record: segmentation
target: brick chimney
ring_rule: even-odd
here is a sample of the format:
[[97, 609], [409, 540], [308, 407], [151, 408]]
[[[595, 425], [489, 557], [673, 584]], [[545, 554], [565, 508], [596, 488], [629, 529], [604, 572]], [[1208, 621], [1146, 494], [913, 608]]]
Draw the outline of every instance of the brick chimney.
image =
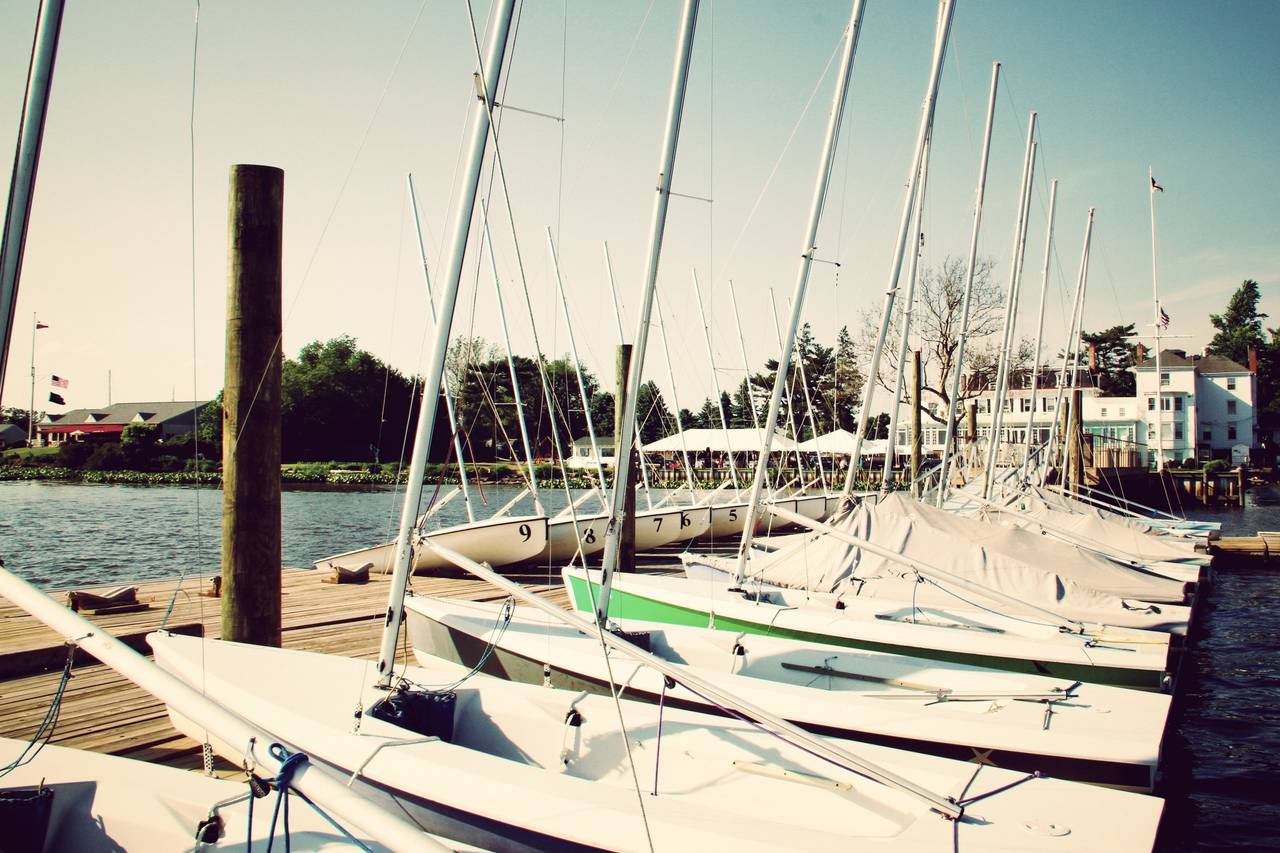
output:
[[1097, 351], [1097, 345], [1092, 343], [1088, 344], [1088, 367], [1091, 372], [1096, 372], [1098, 368]]
[[1135, 358], [1135, 363], [1140, 365], [1146, 359], [1146, 347], [1140, 343], [1136, 345]]
[[1256, 374], [1258, 367], [1258, 357], [1256, 347], [1250, 346], [1248, 349], [1248, 367], [1251, 374]]

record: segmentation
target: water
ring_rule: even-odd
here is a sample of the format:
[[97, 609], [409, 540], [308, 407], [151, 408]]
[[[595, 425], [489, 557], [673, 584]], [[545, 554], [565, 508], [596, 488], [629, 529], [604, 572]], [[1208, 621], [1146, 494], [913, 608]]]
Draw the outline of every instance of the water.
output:
[[[0, 482], [0, 553], [10, 570], [44, 588], [57, 588], [153, 579], [217, 572], [220, 564], [222, 494], [219, 489], [177, 486], [153, 487], [24, 482]], [[390, 486], [353, 490], [288, 489], [282, 493], [282, 551], [285, 566], [306, 567], [320, 558], [393, 539], [399, 522], [399, 492]], [[477, 517], [487, 517], [519, 491], [514, 486], [487, 486], [481, 494], [473, 485], [471, 498]], [[454, 498], [437, 514], [441, 524], [455, 524], [467, 521], [462, 499]], [[555, 513], [567, 504], [563, 491], [546, 491], [541, 495], [548, 510]], [[525, 499], [516, 512], [532, 512], [530, 500]]]
[[[1206, 600], [1165, 743], [1166, 818], [1159, 849], [1180, 853], [1215, 850], [1280, 849], [1280, 607], [1280, 572], [1222, 572]], [[147, 579], [216, 571], [219, 564], [221, 492], [211, 489], [0, 482], [0, 556], [19, 574], [46, 588]], [[305, 567], [318, 558], [389, 539], [397, 521], [396, 494], [390, 487], [358, 491], [288, 490], [282, 496], [284, 564]], [[1225, 534], [1251, 534], [1260, 529], [1280, 529], [1280, 492], [1254, 490], [1247, 510], [1198, 511], [1194, 517], [1221, 520]], [[489, 505], [476, 514], [487, 515], [515, 494], [514, 487], [490, 487], [472, 499]], [[441, 512], [442, 524], [465, 521], [464, 507], [456, 500]], [[565, 505], [563, 493], [551, 492], [544, 496], [552, 512]]]

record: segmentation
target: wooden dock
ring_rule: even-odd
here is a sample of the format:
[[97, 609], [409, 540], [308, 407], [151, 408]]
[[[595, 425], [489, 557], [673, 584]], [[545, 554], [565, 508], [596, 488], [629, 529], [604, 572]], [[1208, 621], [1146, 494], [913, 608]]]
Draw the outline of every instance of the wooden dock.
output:
[[1280, 568], [1280, 531], [1259, 532], [1256, 536], [1244, 536], [1222, 537], [1211, 543], [1209, 549], [1215, 558], [1215, 567], [1224, 568]]
[[[164, 704], [93, 659], [77, 658], [51, 743], [192, 769], [201, 767], [201, 746], [172, 729]], [[327, 573], [309, 569], [285, 569], [283, 577], [282, 643], [286, 648], [376, 659], [388, 592], [388, 577], [375, 575], [366, 585], [321, 583]], [[67, 647], [55, 633], [9, 602], [0, 597], [0, 736], [30, 740], [50, 706], [66, 659]], [[145, 610], [86, 617], [146, 654], [145, 635], [159, 628], [178, 582], [172, 579], [138, 584], [138, 600], [149, 605]], [[210, 577], [186, 579], [166, 623], [171, 630], [217, 638], [220, 626], [220, 600], [198, 594], [210, 587]], [[415, 594], [464, 598], [479, 601], [502, 600], [506, 595], [482, 581], [460, 574], [446, 577], [413, 577], [411, 587]], [[508, 576], [563, 607], [568, 602], [556, 568], [550, 574], [542, 568]], [[638, 571], [665, 572], [677, 568], [676, 550], [640, 558]], [[227, 774], [237, 771], [222, 762], [218, 768]], [[66, 591], [50, 594], [65, 604]]]

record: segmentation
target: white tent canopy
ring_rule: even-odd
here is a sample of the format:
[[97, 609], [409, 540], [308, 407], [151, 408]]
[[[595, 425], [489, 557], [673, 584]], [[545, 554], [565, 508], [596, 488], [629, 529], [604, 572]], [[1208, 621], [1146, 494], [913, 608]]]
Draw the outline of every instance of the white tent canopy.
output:
[[[683, 441], [679, 432], [643, 445], [644, 452], [680, 452], [686, 447], [692, 452], [709, 450], [717, 452], [759, 452], [763, 444], [764, 430], [754, 428], [732, 428], [726, 431], [722, 429], [697, 428], [683, 430]], [[795, 451], [796, 443], [775, 431], [770, 451], [775, 453]]]
[[[842, 429], [835, 430], [800, 443], [798, 450], [803, 452], [842, 455], [847, 456], [852, 455], [856, 436], [852, 432]], [[883, 455], [886, 451], [888, 441], [884, 439], [865, 439], [862, 445], [862, 453], [866, 456]]]

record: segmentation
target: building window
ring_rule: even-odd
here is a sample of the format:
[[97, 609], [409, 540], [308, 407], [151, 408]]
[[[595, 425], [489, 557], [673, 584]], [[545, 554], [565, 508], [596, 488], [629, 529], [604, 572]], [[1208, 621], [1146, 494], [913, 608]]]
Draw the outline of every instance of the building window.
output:
[[1056, 399], [1045, 397], [1042, 403], [1043, 407], [1043, 411], [1048, 412], [1054, 411], [1056, 406]]
[[1235, 440], [1237, 436], [1236, 426], [1230, 424], [1227, 429], [1227, 436], [1228, 440]]
[[1152, 429], [1148, 429], [1148, 431], [1147, 436], [1148, 440], [1154, 439], [1155, 435], [1154, 430]]
[[1233, 400], [1229, 400], [1227, 403], [1227, 414], [1236, 414], [1237, 408], [1237, 403]]
[[1155, 398], [1151, 396], [1148, 400], [1148, 410], [1154, 411], [1155, 407]]
[[1226, 386], [1228, 390], [1236, 390], [1236, 377], [1228, 377], [1226, 380]]
[[1203, 432], [1203, 441], [1208, 442], [1212, 442], [1212, 432], [1211, 428], [1206, 428]]
[[1161, 411], [1170, 411], [1171, 407], [1171, 399], [1168, 397], [1162, 397], [1161, 404]]
[[1174, 411], [1182, 411], [1183, 407], [1183, 399], [1180, 397], [1174, 397]]
[[1019, 411], [1025, 413], [1032, 410], [1031, 401], [1029, 398], [1024, 397], [1020, 398]]
[[1118, 412], [1118, 416], [1121, 418], [1124, 418], [1126, 413], [1125, 408], [1121, 407]]
[[1170, 374], [1167, 372], [1161, 372], [1160, 377], [1160, 386], [1168, 386], [1170, 383]]
[[1174, 429], [1174, 436], [1175, 440], [1181, 440], [1183, 437], [1183, 429], [1181, 424], [1175, 424]]
[[1108, 410], [1104, 407], [1105, 408], [1101, 408], [1101, 417], [1106, 418], [1108, 413]]

